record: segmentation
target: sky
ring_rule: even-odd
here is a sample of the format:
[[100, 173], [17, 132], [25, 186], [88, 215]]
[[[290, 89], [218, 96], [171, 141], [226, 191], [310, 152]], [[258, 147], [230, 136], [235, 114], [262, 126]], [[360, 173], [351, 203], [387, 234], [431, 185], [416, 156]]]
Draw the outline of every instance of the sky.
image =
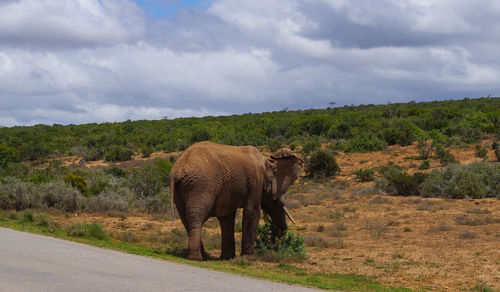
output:
[[290, 109], [326, 108], [334, 101], [336, 106], [470, 98], [486, 96], [500, 96], [500, 2], [495, 0], [272, 0], [190, 0], [0, 0], [0, 126], [98, 123], [131, 120], [253, 113]]

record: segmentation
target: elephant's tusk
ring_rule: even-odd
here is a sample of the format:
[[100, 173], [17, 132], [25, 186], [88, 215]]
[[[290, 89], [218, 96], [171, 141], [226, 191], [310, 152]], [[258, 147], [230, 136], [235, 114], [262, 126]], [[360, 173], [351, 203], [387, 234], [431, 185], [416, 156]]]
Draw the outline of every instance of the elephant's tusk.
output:
[[295, 220], [293, 218], [289, 212], [286, 207], [283, 206], [283, 208], [287, 216], [292, 222], [294, 224], [296, 224]]

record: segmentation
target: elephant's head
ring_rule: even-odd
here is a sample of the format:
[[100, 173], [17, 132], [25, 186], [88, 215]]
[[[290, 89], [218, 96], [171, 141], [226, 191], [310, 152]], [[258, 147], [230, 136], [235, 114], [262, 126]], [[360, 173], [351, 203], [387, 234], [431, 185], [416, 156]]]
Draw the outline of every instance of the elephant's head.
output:
[[272, 221], [278, 228], [278, 233], [281, 233], [282, 231], [287, 229], [286, 216], [287, 216], [293, 221], [293, 219], [286, 208], [282, 197], [286, 192], [289, 187], [300, 175], [303, 169], [304, 161], [299, 155], [295, 154], [288, 148], [282, 148], [270, 156], [266, 162], [266, 189], [262, 201], [262, 208], [265, 213], [270, 216]]

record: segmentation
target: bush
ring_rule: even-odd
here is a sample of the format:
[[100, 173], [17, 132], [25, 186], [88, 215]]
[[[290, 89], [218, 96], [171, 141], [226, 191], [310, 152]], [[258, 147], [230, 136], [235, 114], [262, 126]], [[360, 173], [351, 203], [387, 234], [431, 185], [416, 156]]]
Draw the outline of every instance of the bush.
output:
[[308, 154], [312, 152], [313, 151], [317, 150], [321, 148], [321, 143], [318, 141], [314, 140], [310, 140], [304, 144], [303, 149], [302, 148], [303, 153]]
[[412, 175], [408, 174], [400, 169], [400, 168], [395, 166], [393, 167], [388, 167], [382, 171], [383, 177], [381, 180], [377, 181], [377, 187], [382, 190], [388, 194], [398, 196], [403, 196], [420, 195], [419, 186], [425, 179], [427, 175], [423, 173], [416, 173]]
[[122, 146], [112, 146], [105, 154], [105, 161], [111, 162], [132, 160], [131, 159], [133, 154], [134, 154], [132, 150], [126, 147]]
[[95, 223], [74, 223], [67, 227], [67, 232], [68, 236], [74, 237], [78, 237], [91, 238], [101, 239], [101, 240], [107, 237], [107, 235], [103, 228], [101, 224]]
[[500, 161], [500, 149], [499, 145], [496, 141], [492, 143], [492, 147], [494, 150], [495, 155], [497, 159], [497, 161]]
[[153, 152], [153, 148], [148, 146], [146, 146], [141, 149], [142, 157], [145, 158], [150, 157]]
[[320, 150], [312, 154], [307, 165], [308, 169], [309, 175], [313, 177], [320, 178], [332, 177], [340, 173], [340, 168], [336, 161], [335, 157], [324, 150]]
[[44, 209], [53, 207], [69, 212], [73, 212], [78, 211], [82, 209], [85, 203], [84, 198], [78, 191], [60, 181], [56, 181], [45, 184], [41, 184], [38, 189], [40, 194], [41, 204]]
[[444, 149], [444, 148], [442, 145], [438, 144], [435, 147], [435, 149], [436, 157], [440, 159], [440, 163], [444, 166], [448, 165], [449, 164], [457, 163], [458, 162], [451, 152], [448, 150]]
[[275, 139], [269, 139], [268, 146], [268, 147], [271, 152], [275, 152], [281, 148], [282, 148], [282, 141]]
[[70, 184], [74, 188], [78, 189], [82, 195], [87, 195], [89, 194], [89, 190], [87, 184], [85, 180], [82, 176], [76, 175], [77, 174], [67, 173], [63, 178], [64, 181]]
[[157, 169], [153, 166], [149, 165], [139, 169], [133, 169], [130, 174], [128, 178], [128, 185], [130, 189], [134, 192], [137, 198], [152, 197], [158, 195], [163, 185], [163, 182], [158, 174]]
[[488, 151], [486, 148], [481, 147], [480, 143], [479, 145], [478, 143], [475, 148], [475, 153], [476, 157], [477, 157], [481, 158], [485, 160], [489, 157], [487, 157]]
[[418, 168], [421, 170], [425, 170], [430, 169], [430, 164], [429, 160], [426, 160], [422, 161], [422, 162]]
[[0, 168], [6, 167], [9, 163], [14, 162], [16, 162], [20, 160], [20, 156], [19, 155], [15, 149], [11, 147], [3, 145], [0, 145]]
[[0, 184], [0, 208], [5, 209], [14, 209], [18, 210], [33, 209], [45, 209], [53, 207], [71, 212], [80, 210], [84, 204], [84, 199], [78, 191], [60, 181], [51, 182], [38, 185], [33, 183], [21, 181], [15, 178], [7, 178], [6, 183], [4, 184]]
[[112, 211], [125, 212], [129, 212], [129, 204], [127, 200], [130, 200], [131, 195], [126, 195], [128, 190], [126, 189], [119, 193], [112, 190], [106, 191], [96, 196], [90, 198], [88, 202], [87, 209], [85, 210], [92, 212], [107, 212]]
[[169, 212], [170, 208], [170, 196], [168, 191], [165, 187], [157, 194], [153, 196], [141, 198], [136, 199], [136, 207], [139, 209], [149, 213], [165, 213]]
[[418, 145], [417, 147], [420, 154], [420, 159], [428, 159], [430, 156], [432, 151], [431, 143], [428, 141], [422, 138], [418, 140]]
[[462, 198], [473, 198], [494, 197], [500, 195], [500, 166], [496, 165], [490, 165], [485, 162], [475, 162], [465, 166], [453, 164], [446, 167], [443, 171], [435, 170], [429, 174], [419, 187], [420, 192], [422, 196], [429, 197]]
[[383, 150], [387, 147], [387, 143], [371, 133], [365, 135], [359, 135], [348, 141], [345, 150], [347, 152], [371, 152]]
[[371, 169], [360, 169], [354, 173], [357, 180], [364, 182], [373, 181], [374, 179], [374, 171]]
[[126, 173], [125, 171], [120, 168], [116, 166], [112, 166], [104, 171], [106, 173], [115, 176], [113, 177], [117, 177], [121, 178], [125, 177]]
[[96, 161], [104, 158], [104, 152], [102, 149], [94, 147], [90, 147], [88, 148], [84, 148], [82, 152], [84, 161]]
[[275, 256], [274, 260], [277, 261], [302, 260], [306, 258], [305, 249], [304, 238], [289, 231], [286, 231], [280, 239], [276, 235], [277, 227], [271, 224], [267, 223], [258, 227], [255, 249], [257, 255], [265, 255], [269, 260], [269, 253]]

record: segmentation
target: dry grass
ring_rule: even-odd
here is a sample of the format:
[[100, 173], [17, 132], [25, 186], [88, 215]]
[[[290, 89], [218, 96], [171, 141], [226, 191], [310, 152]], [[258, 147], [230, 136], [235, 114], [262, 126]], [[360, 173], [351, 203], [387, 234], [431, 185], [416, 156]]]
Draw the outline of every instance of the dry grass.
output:
[[[348, 162], [337, 179], [319, 184], [304, 179], [295, 184], [284, 200], [298, 224], [289, 226], [292, 231], [300, 234], [305, 238], [309, 260], [296, 264], [299, 268], [312, 272], [360, 274], [375, 278], [385, 285], [401, 286], [422, 290], [452, 291], [471, 290], [483, 282], [494, 291], [500, 291], [500, 219], [500, 199], [456, 200], [413, 197], [393, 197], [384, 195], [375, 189], [373, 182], [358, 183], [352, 174], [360, 168], [376, 168], [386, 165], [388, 160], [406, 168], [412, 163], [419, 166], [420, 161], [404, 158], [419, 155], [415, 145], [406, 147], [390, 146], [387, 152], [338, 154], [337, 159], [338, 163]], [[141, 243], [166, 251], [180, 254], [187, 246], [187, 234], [178, 218], [172, 230], [169, 216], [126, 214], [125, 218], [111, 217], [95, 214], [54, 214], [50, 216], [61, 225], [81, 221], [101, 221], [106, 230], [115, 230], [116, 234], [123, 232], [132, 232]], [[211, 256], [215, 258], [220, 254], [220, 235], [217, 221], [213, 219], [204, 228], [203, 242]], [[452, 153], [463, 165], [475, 160], [474, 149], [469, 147], [464, 149], [452, 149]], [[241, 265], [274, 266], [277, 263], [243, 261]], [[441, 166], [438, 160], [430, 159], [431, 170]], [[236, 242], [241, 240], [241, 233], [236, 232]], [[408, 168], [408, 172], [420, 171]], [[241, 246], [237, 243], [237, 252]]]

